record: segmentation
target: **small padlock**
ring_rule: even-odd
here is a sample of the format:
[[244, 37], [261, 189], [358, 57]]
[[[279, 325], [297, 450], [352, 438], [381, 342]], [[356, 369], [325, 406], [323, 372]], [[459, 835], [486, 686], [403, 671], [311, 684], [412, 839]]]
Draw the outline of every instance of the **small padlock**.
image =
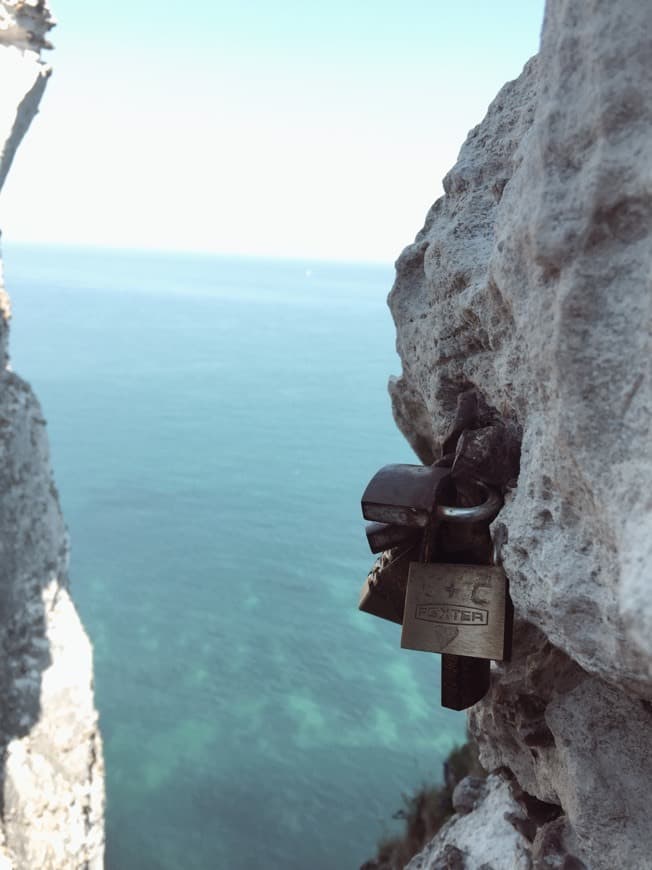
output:
[[383, 552], [377, 560], [362, 587], [358, 608], [375, 616], [401, 624], [403, 619], [403, 612], [405, 603], [409, 566], [419, 556], [420, 540], [407, 546], [399, 547]]

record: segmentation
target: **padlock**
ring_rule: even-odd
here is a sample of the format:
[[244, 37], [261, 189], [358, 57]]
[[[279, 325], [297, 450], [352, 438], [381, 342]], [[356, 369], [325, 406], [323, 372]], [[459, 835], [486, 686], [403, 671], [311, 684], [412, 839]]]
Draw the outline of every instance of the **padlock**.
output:
[[423, 529], [431, 523], [434, 509], [437, 502], [445, 502], [451, 491], [450, 469], [434, 466], [423, 466], [403, 464], [395, 464], [383, 467], [374, 476], [366, 488], [362, 498], [362, 512], [365, 519], [393, 525]]
[[482, 504], [471, 507], [438, 505], [435, 512], [439, 525], [432, 525], [431, 560], [412, 563], [409, 568], [401, 647], [442, 653], [442, 705], [457, 710], [464, 709], [481, 699], [489, 688], [489, 659], [502, 660], [509, 655], [512, 610], [505, 575], [500, 566], [485, 564], [491, 561], [492, 544], [488, 525], [500, 508], [501, 501], [498, 495], [479, 483], [487, 496]]
[[383, 552], [377, 560], [362, 587], [358, 608], [375, 616], [402, 624], [409, 568], [410, 564], [419, 557], [420, 539], [406, 546], [399, 547]]
[[412, 562], [409, 571], [401, 645], [405, 648], [501, 661], [505, 658], [506, 616], [506, 580], [502, 568], [485, 565]]
[[365, 518], [380, 520], [368, 524], [366, 531], [371, 552], [382, 552], [363, 585], [358, 609], [401, 624], [410, 562], [419, 558], [424, 526], [431, 522], [436, 501], [444, 494], [450, 499], [454, 491], [450, 479], [450, 469], [398, 464], [384, 467], [373, 477], [365, 490], [362, 500], [362, 511]]
[[[491, 573], [492, 544], [488, 525], [502, 506], [501, 498], [482, 483], [473, 485], [484, 494], [484, 502], [466, 507], [457, 504], [458, 494], [447, 467], [390, 465], [376, 474], [365, 491], [362, 501], [363, 516], [376, 522], [368, 533], [369, 546], [382, 542], [403, 541], [402, 545], [381, 556], [363, 586], [359, 609], [403, 625], [402, 647], [442, 652], [442, 705], [457, 710], [465, 709], [480, 700], [488, 690], [490, 678], [489, 657], [506, 657], [511, 614], [506, 582], [500, 568], [490, 577], [481, 575], [484, 569]], [[451, 605], [442, 611], [441, 584], [437, 579], [429, 586], [431, 577], [451, 576], [453, 581], [446, 593], [451, 593]], [[492, 610], [490, 638], [459, 633], [461, 628], [484, 626], [486, 635], [489, 625], [488, 600]], [[470, 608], [463, 595], [465, 588], [476, 600]], [[503, 619], [502, 632], [494, 617], [502, 607]], [[410, 546], [400, 530], [416, 534]], [[451, 641], [461, 637], [467, 643], [449, 648]], [[475, 570], [475, 580], [468, 580], [468, 568]], [[467, 580], [457, 589], [455, 577]], [[420, 596], [425, 577], [428, 581], [425, 592]], [[433, 626], [440, 639], [432, 640]], [[433, 588], [441, 601], [433, 601]], [[501, 606], [501, 577], [503, 594]]]
[[366, 530], [366, 535], [372, 554], [380, 553], [407, 544], [415, 543], [420, 538], [421, 532], [420, 528], [409, 527], [392, 524], [376, 522], [367, 523]]

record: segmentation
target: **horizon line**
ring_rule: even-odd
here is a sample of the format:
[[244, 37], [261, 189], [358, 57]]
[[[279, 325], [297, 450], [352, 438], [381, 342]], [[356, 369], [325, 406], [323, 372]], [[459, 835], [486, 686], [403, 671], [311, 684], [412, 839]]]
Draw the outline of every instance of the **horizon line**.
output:
[[312, 255], [222, 252], [200, 249], [168, 248], [147, 246], [139, 247], [135, 246], [105, 245], [94, 243], [57, 242], [7, 239], [1, 233], [0, 238], [0, 247], [4, 249], [14, 247], [26, 247], [53, 249], [65, 249], [83, 251], [108, 253], [112, 252], [121, 253], [189, 257], [201, 257], [217, 259], [243, 260], [248, 259], [277, 262], [294, 262], [304, 264], [345, 265], [394, 268], [396, 260], [352, 259], [347, 257], [339, 258], [328, 258]]

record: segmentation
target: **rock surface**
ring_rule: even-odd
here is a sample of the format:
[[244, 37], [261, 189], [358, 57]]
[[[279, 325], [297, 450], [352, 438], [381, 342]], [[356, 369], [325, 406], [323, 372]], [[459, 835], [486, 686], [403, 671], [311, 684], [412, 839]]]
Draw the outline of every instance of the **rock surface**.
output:
[[[10, 306], [0, 275], [0, 543], [0, 750], [3, 761], [0, 771], [0, 867], [29, 868], [102, 868], [105, 831], [103, 827], [104, 787], [102, 749], [93, 697], [92, 649], [70, 598], [67, 575], [68, 540], [50, 468], [45, 422], [39, 404], [29, 386], [9, 369], [7, 341]], [[50, 70], [41, 62], [38, 51], [52, 22], [47, 6], [39, 0], [0, 3], [0, 187], [5, 178], [18, 145], [35, 114]]]
[[[534, 867], [652, 868], [652, 831], [645, 808], [652, 781], [652, 603], [649, 597], [652, 556], [652, 386], [652, 174], [649, 153], [652, 131], [652, 5], [634, 0], [620, 2], [548, 0], [539, 55], [495, 97], [483, 122], [471, 131], [420, 234], [398, 259], [396, 283], [389, 297], [404, 374], [389, 383], [397, 423], [424, 462], [438, 457], [461, 393], [473, 388], [508, 422], [522, 430], [521, 472], [500, 516], [509, 534], [503, 553], [516, 613], [515, 652], [512, 663], [494, 670], [491, 693], [470, 714], [485, 766], [510, 770], [525, 793], [561, 808], [561, 816], [531, 830], [530, 859]], [[493, 824], [486, 812], [477, 824]]]
[[509, 783], [497, 776], [489, 776], [480, 800], [472, 813], [456, 815], [444, 825], [429, 845], [409, 862], [405, 870], [458, 870], [488, 868], [495, 870], [530, 870], [529, 842], [516, 828], [513, 821], [524, 817], [524, 811], [512, 795]]
[[0, 42], [21, 49], [30, 49], [37, 50], [52, 47], [45, 37], [48, 32], [55, 24], [46, 0], [0, 0]]

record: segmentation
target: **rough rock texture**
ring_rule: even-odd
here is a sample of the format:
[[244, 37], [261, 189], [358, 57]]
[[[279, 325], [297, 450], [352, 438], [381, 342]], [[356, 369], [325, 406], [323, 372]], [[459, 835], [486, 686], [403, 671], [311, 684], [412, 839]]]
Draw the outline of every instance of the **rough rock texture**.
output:
[[[494, 870], [530, 870], [530, 850], [528, 841], [513, 823], [525, 817], [525, 811], [515, 799], [508, 782], [497, 776], [490, 776], [485, 783], [479, 801], [471, 813], [456, 815], [444, 825], [429, 845], [408, 863], [406, 870], [462, 870], [466, 867], [490, 867]], [[456, 787], [464, 786], [464, 780]]]
[[55, 24], [45, 0], [0, 0], [0, 42], [9, 45], [23, 49], [39, 49], [52, 47], [45, 37], [48, 32]]
[[[100, 868], [103, 863], [103, 821], [104, 787], [102, 749], [93, 697], [92, 649], [69, 596], [67, 573], [68, 540], [50, 468], [45, 423], [38, 403], [29, 386], [9, 369], [7, 354], [9, 303], [0, 275], [0, 540], [0, 798], [0, 868]], [[48, 10], [42, 2], [0, 2], [0, 187], [20, 141], [35, 113], [49, 72], [35, 49], [52, 22]]]
[[424, 462], [438, 456], [461, 393], [475, 387], [491, 407], [522, 430], [521, 472], [500, 516], [510, 535], [503, 552], [516, 612], [514, 659], [494, 671], [491, 693], [470, 715], [485, 766], [510, 770], [526, 793], [562, 808], [560, 817], [532, 828], [531, 859], [535, 867], [652, 868], [652, 829], [646, 809], [652, 784], [652, 604], [649, 593], [652, 558], [652, 385], [652, 242], [652, 5], [636, 0], [548, 0], [539, 55], [495, 97], [483, 122], [471, 131], [418, 238], [400, 256], [390, 304], [396, 323], [404, 375], [389, 382], [396, 421]]

